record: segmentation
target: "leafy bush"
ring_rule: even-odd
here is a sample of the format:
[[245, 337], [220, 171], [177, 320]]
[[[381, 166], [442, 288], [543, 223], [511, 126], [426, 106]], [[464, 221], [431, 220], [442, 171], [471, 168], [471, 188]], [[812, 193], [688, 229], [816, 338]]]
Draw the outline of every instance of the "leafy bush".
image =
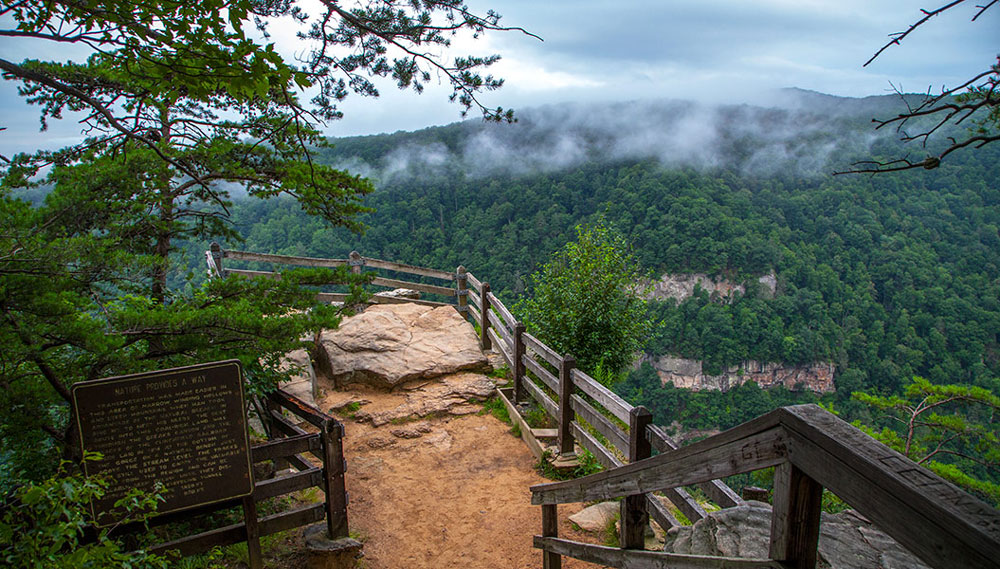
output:
[[[14, 569], [39, 569], [57, 567], [61, 569], [119, 569], [123, 567], [134, 569], [162, 569], [168, 566], [164, 558], [141, 551], [123, 551], [121, 545], [109, 536], [110, 529], [100, 530], [93, 541], [84, 541], [84, 531], [92, 522], [90, 511], [91, 500], [103, 496], [108, 484], [106, 480], [67, 473], [68, 464], [64, 463], [59, 474], [39, 483], [23, 486], [13, 492], [5, 499], [0, 512], [0, 565]], [[124, 508], [129, 514], [129, 521], [142, 520], [155, 510], [158, 501], [162, 499], [158, 493], [148, 494], [132, 491], [116, 503], [116, 508]], [[93, 454], [88, 459], [98, 459]]]
[[530, 278], [533, 289], [529, 297], [518, 304], [518, 311], [522, 314], [528, 331], [560, 353], [574, 355], [580, 368], [591, 375], [600, 369], [604, 378], [616, 377], [630, 366], [636, 353], [644, 344], [653, 327], [643, 297], [644, 290], [640, 284], [645, 277], [625, 238], [601, 220], [589, 226], [577, 225], [577, 239], [553, 255], [552, 259]]

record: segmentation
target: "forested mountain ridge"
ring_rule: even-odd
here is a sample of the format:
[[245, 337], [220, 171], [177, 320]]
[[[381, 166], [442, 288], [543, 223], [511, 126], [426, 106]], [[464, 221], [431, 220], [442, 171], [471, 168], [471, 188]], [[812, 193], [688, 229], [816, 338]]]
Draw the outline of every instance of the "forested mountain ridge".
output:
[[[805, 92], [786, 92], [785, 107], [711, 106], [680, 102], [555, 107], [523, 111], [519, 124], [504, 126], [467, 122], [410, 133], [339, 139], [318, 158], [327, 163], [358, 167], [376, 180], [378, 188], [366, 201], [377, 211], [360, 219], [370, 227], [362, 237], [329, 228], [299, 213], [291, 202], [238, 203], [234, 212], [249, 249], [291, 254], [341, 256], [354, 248], [366, 255], [447, 269], [463, 264], [510, 299], [525, 292], [525, 278], [571, 237], [573, 226], [601, 215], [627, 235], [644, 265], [654, 272], [704, 272], [746, 282], [747, 294], [728, 304], [714, 302], [703, 292], [678, 304], [667, 301], [653, 307], [662, 323], [647, 350], [704, 360], [706, 374], [746, 359], [792, 363], [834, 361], [840, 392], [870, 387], [892, 391], [914, 374], [939, 382], [992, 383], [998, 369], [1000, 258], [1000, 150], [994, 146], [960, 154], [937, 170], [874, 176], [831, 176], [855, 160], [924, 151], [900, 146], [893, 133], [873, 133], [870, 120], [901, 108], [896, 96], [846, 99]], [[755, 277], [773, 270], [778, 276], [778, 295], [761, 295]]]

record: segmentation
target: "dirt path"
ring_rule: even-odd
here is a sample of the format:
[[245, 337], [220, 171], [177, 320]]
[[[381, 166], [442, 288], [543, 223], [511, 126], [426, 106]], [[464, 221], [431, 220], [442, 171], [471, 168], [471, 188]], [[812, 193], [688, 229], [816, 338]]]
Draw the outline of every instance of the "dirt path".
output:
[[[540, 507], [531, 505], [529, 486], [547, 481], [534, 471], [534, 459], [522, 441], [510, 434], [509, 427], [490, 415], [437, 415], [415, 420], [398, 419], [377, 427], [351, 420], [351, 411], [341, 411], [346, 427], [345, 451], [348, 463], [347, 486], [350, 494], [349, 521], [352, 533], [358, 533], [364, 542], [363, 568], [370, 569], [438, 569], [445, 567], [533, 569], [542, 567], [541, 552], [532, 547], [532, 536], [541, 531]], [[366, 400], [364, 412], [399, 408], [406, 400], [407, 394], [356, 391], [332, 394], [320, 403], [325, 411], [349, 398]], [[583, 506], [573, 504], [560, 507], [560, 537], [593, 542], [595, 538], [573, 530], [565, 519]], [[596, 566], [565, 558], [564, 567], [573, 569]]]

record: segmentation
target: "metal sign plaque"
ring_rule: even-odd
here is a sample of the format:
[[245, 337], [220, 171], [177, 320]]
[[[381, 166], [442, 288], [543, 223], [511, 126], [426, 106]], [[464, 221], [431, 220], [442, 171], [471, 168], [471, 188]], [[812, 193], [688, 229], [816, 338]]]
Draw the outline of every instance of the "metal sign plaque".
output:
[[165, 501], [156, 510], [160, 514], [219, 502], [252, 494], [253, 487], [249, 439], [241, 367], [237, 360], [226, 361], [77, 383], [71, 389], [82, 449], [102, 453], [103, 460], [85, 462], [86, 474], [108, 477], [110, 485], [104, 496], [92, 504], [94, 517], [100, 527], [120, 521], [125, 514], [113, 506], [132, 488], [150, 492], [158, 481], [165, 486]]

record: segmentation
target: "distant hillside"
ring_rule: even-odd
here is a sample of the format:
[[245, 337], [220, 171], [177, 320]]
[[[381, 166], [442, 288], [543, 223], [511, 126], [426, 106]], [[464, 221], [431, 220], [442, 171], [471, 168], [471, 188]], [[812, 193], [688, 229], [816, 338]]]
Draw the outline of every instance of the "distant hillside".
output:
[[[847, 99], [793, 90], [776, 95], [774, 108], [744, 105], [715, 107], [679, 101], [557, 106], [523, 110], [517, 125], [490, 125], [471, 121], [409, 133], [340, 139], [320, 159], [358, 168], [376, 178], [379, 188], [367, 201], [378, 211], [363, 218], [370, 228], [362, 237], [331, 229], [302, 215], [290, 202], [238, 203], [234, 211], [250, 250], [337, 257], [355, 248], [366, 255], [449, 269], [462, 263], [509, 299], [527, 291], [528, 275], [571, 237], [573, 226], [603, 214], [630, 238], [642, 263], [656, 273], [702, 272], [746, 283], [747, 294], [728, 305], [714, 302], [705, 294], [654, 307], [662, 325], [647, 349], [704, 361], [708, 375], [744, 360], [796, 363], [830, 361], [837, 365], [837, 385], [843, 393], [868, 385], [892, 390], [916, 373], [938, 382], [992, 382], [999, 369], [1000, 288], [1000, 144], [957, 154], [939, 169], [880, 176], [830, 176], [857, 159], [922, 153], [922, 149], [901, 147], [892, 133], [874, 133], [870, 119], [900, 110], [896, 96]], [[760, 294], [755, 277], [775, 271], [778, 295]]]

